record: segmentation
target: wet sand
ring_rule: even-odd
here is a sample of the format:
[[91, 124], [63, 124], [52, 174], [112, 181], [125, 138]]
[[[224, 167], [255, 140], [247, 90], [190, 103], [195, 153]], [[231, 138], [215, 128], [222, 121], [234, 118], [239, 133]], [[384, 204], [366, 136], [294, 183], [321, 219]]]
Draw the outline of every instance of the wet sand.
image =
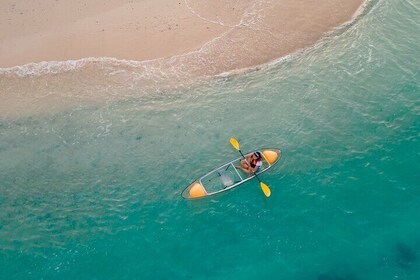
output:
[[28, 2], [18, 2], [7, 0], [0, 12], [0, 119], [12, 119], [39, 114], [49, 114], [100, 103], [183, 89], [202, 79], [225, 73], [259, 66], [312, 45], [326, 33], [351, 20], [365, 1], [361, 0], [282, 0], [260, 1], [256, 0], [210, 1], [182, 0], [139, 0], [135, 1], [113, 0], [68, 1], [54, 0], [36, 0]]
[[140, 61], [169, 57], [199, 50], [208, 43], [217, 40], [217, 44], [212, 46], [215, 51], [208, 53], [208, 59], [216, 63], [220, 60], [218, 68], [220, 72], [264, 63], [314, 43], [326, 32], [350, 19], [363, 2], [362, 0], [308, 0], [296, 1], [292, 0], [274, 1], [238, 0], [234, 1], [154, 0], [129, 1], [125, 0], [105, 0], [75, 1], [42, 0], [16, 2], [11, 0], [6, 0], [0, 12], [0, 67], [8, 67], [35, 62], [72, 60], [87, 57], [110, 57]]

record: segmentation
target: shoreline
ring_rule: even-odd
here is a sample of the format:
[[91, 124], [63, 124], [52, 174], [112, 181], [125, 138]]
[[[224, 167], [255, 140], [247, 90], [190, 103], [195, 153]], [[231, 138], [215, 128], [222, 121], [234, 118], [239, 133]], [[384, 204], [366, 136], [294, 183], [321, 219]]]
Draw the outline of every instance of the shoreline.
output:
[[[115, 43], [104, 50], [100, 50], [97, 54], [92, 48], [100, 48], [97, 44], [105, 40], [103, 35], [94, 35], [100, 39], [95, 43], [78, 41], [78, 46], [73, 46], [60, 47], [59, 42], [54, 43], [48, 47], [44, 43], [43, 50], [38, 52], [31, 47], [25, 50], [16, 50], [18, 47], [17, 43], [29, 45], [34, 42], [40, 44], [39, 39], [34, 39], [32, 35], [24, 36], [19, 33], [24, 33], [23, 24], [20, 30], [14, 30], [14, 35], [5, 36], [4, 31], [7, 27], [5, 23], [0, 33], [0, 38], [3, 42], [3, 47], [0, 47], [0, 69], [7, 70], [17, 67], [38, 64], [45, 64], [49, 62], [59, 62], [89, 60], [95, 60], [108, 59], [121, 61], [138, 62], [146, 62], [164, 59], [170, 59], [179, 56], [187, 55], [191, 53], [198, 52], [215, 41], [219, 41], [214, 47], [219, 47], [224, 44], [223, 39], [230, 40], [227, 44], [232, 48], [233, 56], [238, 50], [234, 48], [239, 48], [231, 41], [234, 39], [244, 40], [244, 38], [253, 40], [247, 47], [254, 48], [258, 47], [260, 40], [266, 40], [266, 49], [261, 50], [260, 53], [253, 54], [249, 57], [254, 63], [246, 63], [240, 61], [243, 57], [228, 67], [221, 65], [219, 73], [246, 68], [250, 68], [258, 66], [280, 58], [298, 51], [312, 45], [327, 33], [353, 20], [361, 12], [368, 1], [362, 0], [353, 0], [349, 1], [337, 0], [325, 0], [320, 2], [328, 4], [323, 6], [317, 15], [318, 21], [323, 22], [322, 13], [327, 10], [329, 4], [335, 4], [342, 2], [352, 2], [353, 9], [339, 14], [335, 20], [336, 24], [328, 24], [320, 28], [308, 25], [297, 30], [301, 37], [303, 31], [310, 33], [312, 30], [302, 30], [306, 28], [315, 28], [317, 32], [304, 40], [298, 36], [292, 40], [277, 30], [279, 24], [273, 24], [273, 19], [263, 20], [254, 24], [254, 19], [246, 23], [247, 9], [249, 10], [250, 4], [254, 8], [259, 5], [258, 1], [245, 1], [240, 8], [242, 12], [241, 17], [236, 14], [236, 18], [227, 15], [225, 21], [230, 20], [229, 25], [222, 22], [217, 14], [220, 9], [217, 5], [217, 0], [215, 9], [207, 13], [216, 13], [219, 22], [202, 16], [189, 5], [189, 0], [181, 0], [177, 1], [167, 0], [160, 0], [157, 2], [153, 0], [147, 0], [138, 5], [145, 7], [149, 4], [149, 9], [160, 9], [160, 5], [164, 3], [171, 3], [170, 7], [173, 8], [174, 4], [178, 4], [178, 8], [177, 12], [181, 12], [179, 15], [174, 13], [166, 16], [168, 21], [177, 21], [182, 15], [189, 24], [195, 26], [193, 29], [178, 31], [173, 31], [166, 35], [161, 35], [157, 36], [156, 40], [149, 43], [144, 43], [137, 52], [134, 53], [123, 48], [119, 49], [122, 43], [126, 42], [127, 38], [121, 42]], [[102, 18], [108, 19], [107, 24], [115, 24], [115, 18], [109, 19], [116, 14], [120, 16], [127, 12], [128, 8], [134, 9], [133, 4], [128, 5], [125, 1], [115, 0], [112, 2], [117, 2], [121, 5], [108, 12], [102, 13], [93, 18], [103, 17]], [[90, 15], [89, 20], [83, 19], [71, 24], [66, 23], [65, 28], [59, 25], [59, 30], [72, 28], [73, 31], [66, 31], [69, 33], [73, 32], [75, 28], [79, 35], [86, 36], [82, 33], [88, 31], [79, 29], [81, 25], [90, 26], [86, 21], [93, 21]], [[170, 41], [181, 34], [184, 34], [184, 41], [178, 40], [171, 46], [164, 49], [155, 48], [160, 40]], [[242, 29], [249, 29], [266, 34], [255, 37], [257, 38], [247, 37], [250, 34]], [[276, 37], [283, 36], [284, 41], [292, 43], [272, 47], [268, 45], [278, 43]], [[292, 1], [288, 0], [291, 3], [281, 4], [273, 4], [277, 11], [286, 7], [293, 6]], [[285, 31], [290, 33], [297, 23], [291, 21], [290, 16], [283, 21], [292, 26], [292, 29]], [[144, 37], [153, 36], [156, 30], [147, 33], [139, 32]], [[195, 33], [200, 33], [200, 37], [191, 43], [191, 38]], [[47, 30], [43, 32], [52, 36], [50, 33], [58, 32], [55, 29], [51, 30], [44, 26]], [[271, 14], [266, 14], [262, 16], [266, 18], [276, 16], [276, 12]], [[86, 55], [78, 54], [81, 49], [86, 49]], [[127, 30], [124, 35], [133, 35], [132, 30]], [[195, 10], [199, 10], [205, 8], [198, 5]], [[55, 41], [59, 41], [62, 36], [56, 36]], [[54, 51], [48, 48], [56, 48], [58, 44], [58, 50]], [[142, 22], [146, 29], [148, 22]], [[161, 24], [158, 29], [163, 27], [164, 23]], [[96, 0], [97, 4], [102, 1]], [[180, 24], [174, 23], [177, 27]], [[36, 19], [40, 15], [35, 15]], [[204, 27], [206, 32], [202, 32]], [[300, 19], [296, 22], [302, 22]], [[304, 2], [301, 6], [305, 6]], [[162, 29], [159, 33], [163, 33]], [[310, 20], [312, 15], [309, 15]], [[214, 56], [214, 53], [209, 56]]]
[[[313, 42], [301, 41], [302, 45], [287, 45], [288, 40], [272, 41], [274, 29], [267, 30], [265, 22], [271, 23], [273, 19], [267, 15], [262, 19], [253, 17], [261, 14], [252, 14], [251, 20], [242, 17], [239, 23], [230, 26], [222, 33], [206, 42], [197, 49], [167, 57], [162, 57], [145, 60], [121, 59], [110, 57], [87, 57], [73, 60], [51, 61], [45, 61], [4, 68], [0, 68], [0, 82], [1, 86], [0, 95], [0, 120], [11, 119], [42, 114], [52, 114], [70, 109], [112, 101], [139, 97], [169, 90], [178, 90], [189, 86], [201, 80], [211, 77], [221, 77], [243, 73], [276, 63], [302, 53], [307, 49], [316, 46], [322, 39], [344, 28], [360, 17], [370, 0], [356, 0], [360, 3], [348, 18], [313, 37]], [[258, 6], [255, 1], [252, 8], [259, 11]], [[267, 10], [267, 2], [259, 8]], [[293, 6], [292, 0], [286, 0], [289, 4]], [[282, 13], [286, 13], [290, 10], [285, 9]], [[323, 0], [325, 4], [331, 0]], [[277, 48], [283, 45], [287, 48]]]

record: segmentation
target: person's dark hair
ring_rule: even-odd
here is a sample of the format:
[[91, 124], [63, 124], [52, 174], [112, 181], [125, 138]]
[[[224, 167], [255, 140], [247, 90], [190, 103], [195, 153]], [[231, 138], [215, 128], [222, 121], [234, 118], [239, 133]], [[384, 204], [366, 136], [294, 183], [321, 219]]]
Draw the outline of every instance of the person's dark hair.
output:
[[260, 152], [259, 151], [255, 151], [257, 152], [254, 152], [254, 155], [258, 158], [256, 159], [260, 159], [262, 157]]

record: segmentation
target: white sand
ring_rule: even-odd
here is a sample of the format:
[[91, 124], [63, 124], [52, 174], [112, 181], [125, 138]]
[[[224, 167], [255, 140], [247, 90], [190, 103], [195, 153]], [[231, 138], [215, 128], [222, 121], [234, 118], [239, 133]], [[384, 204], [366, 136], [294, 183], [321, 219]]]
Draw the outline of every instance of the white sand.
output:
[[[72, 1], [54, 0], [41, 0], [23, 1], [5, 0], [0, 11], [0, 67], [7, 67], [42, 61], [79, 59], [85, 57], [113, 57], [140, 61], [172, 56], [200, 49], [205, 43], [224, 34], [223, 40], [218, 40], [219, 49], [215, 47], [216, 52], [208, 52], [209, 59], [217, 63], [221, 50], [223, 62], [220, 66], [220, 72], [264, 63], [314, 43], [327, 31], [349, 20], [361, 4], [363, 0], [284, 0], [280, 1], [236, 0], [225, 1], [219, 0], [140, 0], [135, 1], [119, 0], [76, 0]], [[239, 54], [246, 49], [246, 62]], [[226, 65], [225, 59], [238, 58]]]
[[[211, 77], [218, 74], [259, 65], [289, 54], [313, 44], [327, 32], [351, 19], [364, 0], [211, 0], [75, 0], [71, 1], [57, 0], [38, 0], [24, 1], [4, 0], [0, 13], [0, 69], [33, 62], [50, 61], [64, 61], [90, 57], [114, 57], [120, 59], [140, 61], [136, 63], [87, 63], [76, 71], [53, 71], [49, 74], [20, 76], [11, 71], [0, 71], [0, 119], [15, 118], [37, 114], [48, 114], [81, 106], [126, 98], [135, 98], [143, 94], [176, 89], [203, 77]], [[50, 64], [36, 64], [43, 68], [49, 69]], [[32, 73], [32, 66], [22, 67]], [[73, 63], [63, 63], [64, 67]]]

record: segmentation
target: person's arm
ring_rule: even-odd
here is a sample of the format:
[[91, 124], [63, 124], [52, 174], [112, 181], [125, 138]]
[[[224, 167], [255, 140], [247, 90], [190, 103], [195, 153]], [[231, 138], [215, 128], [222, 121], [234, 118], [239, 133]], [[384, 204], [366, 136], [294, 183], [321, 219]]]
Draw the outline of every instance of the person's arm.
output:
[[246, 155], [245, 158], [248, 163], [249, 164], [251, 160], [251, 156], [253, 155]]
[[256, 168], [249, 167], [248, 171], [247, 171], [250, 176], [252, 174], [258, 169]]

